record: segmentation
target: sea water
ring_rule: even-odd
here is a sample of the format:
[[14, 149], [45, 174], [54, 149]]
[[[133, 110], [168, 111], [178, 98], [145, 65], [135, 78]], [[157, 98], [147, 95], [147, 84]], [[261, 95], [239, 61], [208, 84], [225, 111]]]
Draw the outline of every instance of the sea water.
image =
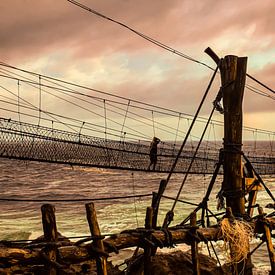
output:
[[[94, 200], [101, 232], [106, 235], [120, 232], [126, 229], [131, 229], [144, 226], [146, 207], [151, 205], [151, 197], [140, 197], [125, 199], [103, 200], [95, 200], [93, 199], [146, 194], [150, 194], [157, 191], [161, 179], [165, 179], [167, 175], [154, 173], [121, 171], [117, 170], [108, 170], [93, 168], [73, 167], [66, 165], [32, 162], [4, 159], [0, 159], [0, 198], [25, 199], [36, 199], [40, 200], [53, 199], [83, 199]], [[0, 201], [0, 240], [19, 240], [34, 239], [42, 235], [41, 213], [40, 208], [43, 202], [22, 202]], [[55, 202], [57, 226], [58, 230], [62, 235], [70, 237], [89, 236], [89, 229], [85, 212], [85, 206], [85, 202]], [[180, 195], [180, 199], [194, 203], [201, 202], [211, 178], [211, 175], [189, 175]], [[253, 254], [253, 262], [259, 269], [269, 269], [269, 260], [265, 244]], [[173, 225], [180, 223], [196, 206], [178, 202], [175, 209]], [[175, 197], [185, 175], [177, 174], [172, 176], [165, 192], [166, 196]], [[216, 196], [221, 187], [222, 177], [218, 176], [209, 201], [209, 208], [217, 214], [216, 207], [217, 203]], [[167, 212], [171, 209], [173, 201], [166, 199], [162, 199], [160, 206], [158, 222], [160, 226]], [[258, 202], [263, 207], [272, 201], [263, 189], [258, 195]], [[275, 189], [274, 176], [265, 176], [264, 181], [272, 193]], [[187, 249], [186, 245], [179, 245], [178, 249]], [[201, 249], [204, 253], [207, 249], [201, 244]], [[251, 247], [255, 247], [258, 242], [254, 241]], [[265, 212], [271, 211], [264, 207]]]

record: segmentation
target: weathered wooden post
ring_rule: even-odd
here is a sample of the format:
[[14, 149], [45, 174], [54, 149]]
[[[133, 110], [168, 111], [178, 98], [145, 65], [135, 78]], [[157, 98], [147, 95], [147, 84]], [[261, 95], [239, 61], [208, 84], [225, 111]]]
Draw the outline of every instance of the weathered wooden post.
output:
[[[44, 241], [50, 243], [57, 242], [58, 238], [57, 228], [56, 224], [55, 213], [55, 209], [53, 205], [49, 204], [45, 204], [41, 206], [42, 218], [43, 227], [44, 235]], [[45, 253], [49, 261], [45, 264], [46, 270], [47, 270], [47, 274], [52, 275], [58, 274], [55, 266], [48, 263], [51, 261], [56, 263], [56, 248], [50, 248], [50, 247], [45, 249]]]
[[[148, 245], [147, 244], [144, 248], [144, 275], [151, 275], [151, 262], [152, 250], [150, 246]], [[147, 207], [146, 214], [145, 225], [145, 229], [150, 230], [152, 229], [153, 221], [153, 208], [151, 207]], [[148, 238], [150, 242], [151, 240], [150, 234]]]
[[[193, 271], [194, 275], [200, 275], [200, 268], [198, 250], [198, 244], [197, 240], [193, 239], [191, 242], [191, 251], [193, 267]], [[192, 235], [196, 233], [196, 229], [197, 223], [196, 225], [197, 220], [196, 216], [196, 212], [193, 212], [190, 217], [190, 223]]]
[[[243, 122], [242, 105], [245, 85], [247, 62], [247, 57], [239, 57], [231, 55], [225, 56], [220, 62], [220, 58], [208, 47], [205, 51], [216, 63], [220, 63], [221, 83], [224, 113], [224, 139], [223, 154], [224, 160], [223, 164], [224, 172], [224, 177], [222, 186], [223, 192], [226, 198], [226, 206], [231, 208], [234, 216], [237, 217], [243, 217], [245, 213], [245, 201], [242, 180], [242, 167], [241, 163], [242, 141], [242, 120]], [[252, 274], [252, 270], [247, 267], [252, 261], [249, 259], [245, 262], [248, 264], [244, 274]], [[243, 268], [244, 262], [240, 262], [237, 266], [236, 272], [241, 271]], [[233, 246], [231, 250], [235, 250]]]
[[242, 217], [245, 213], [245, 203], [244, 192], [242, 182], [241, 162], [242, 140], [242, 105], [245, 83], [246, 75], [247, 57], [227, 56], [222, 60], [220, 69], [223, 95], [224, 119], [224, 173], [223, 190], [225, 194], [227, 207], [231, 207], [234, 217]]
[[[100, 251], [104, 252], [104, 245], [102, 239], [100, 239], [101, 235], [100, 229], [98, 224], [94, 203], [90, 202], [92, 203], [89, 203], [85, 204], [86, 209], [86, 213], [89, 226], [92, 237], [99, 238], [94, 240], [95, 247]], [[98, 257], [96, 258], [97, 272], [99, 275], [107, 275], [107, 262], [106, 257], [102, 256], [103, 257]]]
[[157, 225], [157, 221], [159, 206], [161, 198], [165, 190], [167, 185], [167, 181], [164, 179], [163, 178], [160, 182], [158, 193], [153, 192], [152, 202], [153, 214], [152, 228], [154, 228], [155, 229]]
[[[267, 248], [269, 256], [271, 267], [271, 274], [275, 274], [275, 253], [274, 248], [272, 243], [271, 232], [269, 226], [267, 225], [265, 220], [264, 219], [263, 226], [264, 234], [267, 245]], [[264, 214], [262, 207], [258, 207], [258, 209], [259, 215], [263, 216]]]

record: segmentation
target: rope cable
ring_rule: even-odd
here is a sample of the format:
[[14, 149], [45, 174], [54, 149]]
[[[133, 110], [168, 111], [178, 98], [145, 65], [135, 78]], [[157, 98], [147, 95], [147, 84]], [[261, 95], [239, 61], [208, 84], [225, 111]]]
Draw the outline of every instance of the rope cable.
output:
[[205, 127], [201, 136], [201, 138], [196, 147], [195, 151], [191, 160], [188, 167], [181, 185], [177, 193], [176, 199], [175, 200], [170, 211], [173, 212], [177, 203], [177, 199], [178, 200], [184, 185], [191, 169], [194, 162], [195, 158], [200, 146], [206, 132], [212, 116], [215, 110], [215, 107], [213, 107], [211, 112], [209, 116], [208, 122], [205, 126]]
[[18, 117], [19, 123], [21, 121], [20, 114], [20, 82], [18, 79], [17, 86], [17, 97], [18, 111]]
[[42, 102], [40, 101], [42, 101], [41, 86], [41, 77], [39, 74], [39, 113], [38, 126], [40, 125], [41, 115]]
[[[74, 86], [78, 87], [97, 92], [110, 96], [126, 100], [128, 101], [129, 99], [119, 96], [90, 88], [76, 84], [68, 82], [54, 78], [48, 76], [42, 75], [40, 76], [43, 76], [43, 79], [49, 81], [49, 79], [51, 79]], [[151, 107], [161, 109], [159, 110], [167, 111], [173, 113], [178, 117], [179, 112], [180, 113], [185, 116], [189, 117], [193, 117], [193, 115], [188, 114], [180, 112], [165, 108], [150, 104], [131, 99], [131, 101], [140, 104]], [[23, 72], [38, 76], [39, 74], [14, 67], [10, 65], [8, 65], [4, 63], [0, 63], [0, 65], [9, 67], [16, 70], [23, 71]], [[151, 109], [144, 108], [132, 104], [131, 106], [134, 108], [149, 110], [151, 111]], [[218, 125], [223, 125], [222, 121], [215, 120], [211, 120], [214, 122]], [[251, 127], [245, 126], [243, 128], [248, 131], [251, 131], [255, 128]], [[204, 121], [207, 120], [203, 117], [199, 117], [198, 115], [198, 120]], [[83, 94], [82, 94], [78, 92], [78, 94], [80, 94], [84, 96], [91, 97], [91, 96]], [[259, 129], [257, 129], [262, 131], [263, 132], [268, 132], [267, 130]], [[53, 88], [55, 87], [44, 85], [42, 86], [46, 86], [50, 88]], [[166, 114], [159, 111], [154, 111], [162, 114]], [[7, 76], [0, 75], [1, 76], [5, 77]], [[20, 81], [23, 82], [22, 78]], [[56, 88], [54, 89], [59, 89], [61, 88]], [[120, 103], [124, 105], [126, 104], [122, 103]], [[18, 78], [13, 78], [16, 79]], [[98, 100], [100, 99], [99, 97]], [[168, 114], [171, 115], [173, 114]]]
[[154, 116], [153, 109], [152, 112], [152, 119], [153, 133], [154, 138], [156, 135], [155, 129]]
[[[80, 8], [89, 12], [104, 19], [121, 26], [121, 27], [125, 28], [139, 36], [144, 39], [157, 46], [174, 54], [193, 62], [203, 66], [213, 71], [214, 71], [214, 68], [204, 62], [201, 61], [194, 58], [163, 43], [146, 35], [119, 21], [105, 15], [95, 10], [90, 8], [79, 2], [74, 0], [66, 0], [69, 2]], [[275, 91], [266, 85], [249, 74], [247, 73], [246, 75], [253, 80], [269, 91], [275, 94]]]
[[[77, 131], [75, 129], [71, 127], [66, 125], [66, 123], [65, 123], [61, 121], [60, 121], [53, 116], [52, 116], [48, 114], [46, 114], [55, 120], [59, 121], [61, 123], [65, 126], [69, 128], [75, 132]], [[37, 110], [38, 108], [34, 105], [28, 101], [24, 99], [21, 97], [20, 96], [20, 100], [25, 102], [29, 105], [33, 107]], [[13, 95], [15, 96], [17, 95], [13, 93], [13, 92], [6, 88], [0, 85], [0, 88], [4, 89], [4, 90]]]

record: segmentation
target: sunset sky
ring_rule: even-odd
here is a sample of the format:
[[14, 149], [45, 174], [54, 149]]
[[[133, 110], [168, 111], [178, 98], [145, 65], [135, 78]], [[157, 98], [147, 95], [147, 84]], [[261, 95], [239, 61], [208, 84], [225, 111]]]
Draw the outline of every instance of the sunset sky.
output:
[[[26, 69], [75, 82], [116, 94], [191, 114], [195, 112], [212, 73], [209, 69], [168, 52], [146, 41], [122, 27], [105, 20], [79, 8], [64, 0], [5, 0], [0, 2], [0, 61]], [[209, 45], [220, 56], [231, 54], [248, 57], [248, 72], [275, 90], [275, 0], [230, 0], [156, 0], [152, 1], [116, 0], [78, 0], [82, 3], [95, 10], [124, 23], [137, 30], [182, 52], [214, 67], [213, 61], [203, 52]], [[246, 90], [244, 101], [244, 123], [249, 126], [275, 131], [275, 95], [248, 79], [248, 83], [262, 90], [274, 98], [268, 98]], [[213, 101], [214, 90], [208, 101]]]

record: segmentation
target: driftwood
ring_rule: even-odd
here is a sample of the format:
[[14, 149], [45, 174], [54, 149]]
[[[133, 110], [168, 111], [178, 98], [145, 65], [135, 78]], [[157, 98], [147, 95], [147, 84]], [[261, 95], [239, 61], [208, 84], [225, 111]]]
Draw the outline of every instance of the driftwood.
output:
[[[41, 256], [41, 249], [39, 248], [34, 249], [12, 248], [0, 246], [0, 266], [5, 267], [18, 264], [43, 264], [44, 262]], [[146, 231], [143, 229], [137, 229], [135, 230], [129, 230], [103, 240], [105, 252], [110, 253], [126, 248], [138, 246], [144, 247], [142, 240]], [[94, 256], [91, 253], [91, 243], [84, 246], [62, 246], [57, 248], [58, 252], [58, 257], [61, 261], [73, 263], [80, 262], [96, 257], [96, 251]], [[190, 244], [192, 240], [190, 233], [190, 229], [179, 227], [169, 229], [174, 245], [175, 244], [185, 243]], [[212, 227], [210, 228], [201, 228], [197, 229], [198, 238], [197, 241], [216, 241], [221, 239], [220, 228], [218, 227]], [[159, 247], [169, 245], [167, 242], [167, 235], [164, 231], [158, 230], [152, 230], [151, 237], [152, 235], [152, 243]], [[269, 223], [271, 229], [275, 229], [275, 219], [269, 218], [266, 219]], [[256, 224], [252, 223], [253, 227]], [[254, 229], [258, 230], [257, 227]]]

